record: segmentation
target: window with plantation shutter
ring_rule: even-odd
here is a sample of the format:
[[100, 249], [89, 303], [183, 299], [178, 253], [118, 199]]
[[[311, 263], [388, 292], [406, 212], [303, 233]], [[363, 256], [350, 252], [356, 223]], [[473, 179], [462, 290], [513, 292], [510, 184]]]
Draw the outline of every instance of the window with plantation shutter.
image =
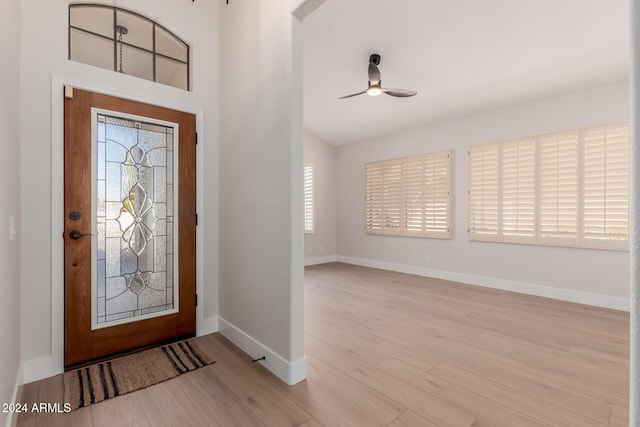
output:
[[540, 137], [537, 142], [538, 148], [539, 195], [538, 240], [540, 244], [571, 246], [577, 246], [578, 228], [578, 185], [579, 181], [578, 172], [578, 150], [579, 132], [570, 132]]
[[469, 239], [474, 240], [607, 249], [627, 249], [629, 237], [629, 160], [628, 123], [621, 123], [518, 140], [474, 146], [469, 149]]
[[446, 151], [377, 162], [367, 164], [365, 168], [365, 231], [370, 234], [439, 238], [446, 239], [450, 238], [449, 214], [450, 198], [450, 152]]
[[502, 206], [501, 229], [503, 242], [533, 243], [535, 239], [535, 226], [534, 221], [535, 205], [535, 140], [521, 140], [508, 142], [502, 145], [502, 156], [501, 163], [502, 167], [501, 186]]
[[383, 202], [383, 168], [381, 163], [369, 164], [365, 168], [366, 173], [365, 180], [366, 180], [365, 197], [366, 204], [365, 207], [366, 214], [365, 221], [365, 229], [373, 232], [378, 231], [382, 231], [383, 227], [383, 215], [382, 210]]
[[585, 130], [583, 137], [583, 168], [582, 172], [583, 190], [582, 208], [584, 221], [582, 237], [585, 246], [597, 248], [611, 248], [624, 249], [628, 247], [629, 209], [629, 158], [628, 125], [611, 125]]
[[394, 232], [400, 232], [403, 224], [402, 217], [403, 205], [402, 201], [403, 197], [402, 164], [398, 162], [396, 163], [387, 163], [383, 164], [383, 186], [382, 190], [383, 202], [382, 206], [383, 222], [383, 230]]
[[437, 155], [427, 156], [424, 157], [423, 181], [423, 201], [424, 205], [423, 226], [423, 230], [442, 234], [449, 238], [450, 236], [449, 227], [450, 176], [450, 152], [445, 152]]
[[487, 144], [474, 147], [469, 151], [469, 197], [468, 201], [469, 217], [469, 233], [473, 240], [497, 241], [499, 237], [499, 160], [500, 148], [498, 144]]
[[309, 164], [304, 166], [304, 233], [312, 233], [315, 231], [314, 222], [314, 174], [313, 165]]

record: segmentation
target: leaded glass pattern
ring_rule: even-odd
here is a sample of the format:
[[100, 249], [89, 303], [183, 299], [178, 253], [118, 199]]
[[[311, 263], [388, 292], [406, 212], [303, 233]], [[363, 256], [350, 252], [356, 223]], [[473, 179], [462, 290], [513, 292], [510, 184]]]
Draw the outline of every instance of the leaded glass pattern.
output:
[[97, 277], [96, 296], [97, 300], [96, 321], [97, 326], [174, 309], [174, 279], [173, 275], [174, 253], [173, 243], [174, 223], [173, 195], [174, 127], [98, 114], [96, 126], [97, 136], [97, 202], [96, 206], [97, 236]]

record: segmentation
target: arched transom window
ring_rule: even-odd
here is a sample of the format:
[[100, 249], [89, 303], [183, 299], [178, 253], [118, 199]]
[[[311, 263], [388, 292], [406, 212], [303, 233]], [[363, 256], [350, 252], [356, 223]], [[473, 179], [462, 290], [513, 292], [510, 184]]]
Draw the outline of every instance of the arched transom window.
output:
[[139, 14], [113, 6], [92, 4], [74, 4], [69, 6], [69, 59], [75, 61], [134, 76], [183, 89], [190, 90], [189, 66], [190, 58], [189, 46], [182, 40], [159, 24]]

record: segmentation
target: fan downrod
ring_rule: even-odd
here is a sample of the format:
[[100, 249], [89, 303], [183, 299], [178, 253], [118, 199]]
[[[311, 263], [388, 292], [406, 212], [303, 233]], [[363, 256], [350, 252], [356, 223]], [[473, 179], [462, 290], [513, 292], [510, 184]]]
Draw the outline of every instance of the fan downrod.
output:
[[376, 65], [376, 66], [380, 64], [380, 62], [381, 58], [379, 54], [375, 54], [375, 53], [370, 55], [370, 63], [372, 63]]

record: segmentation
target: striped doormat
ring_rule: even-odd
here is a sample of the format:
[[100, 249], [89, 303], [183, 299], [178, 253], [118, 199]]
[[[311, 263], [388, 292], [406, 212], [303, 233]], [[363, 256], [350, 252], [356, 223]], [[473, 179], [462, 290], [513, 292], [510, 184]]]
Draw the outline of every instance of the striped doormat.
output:
[[156, 384], [210, 364], [214, 362], [200, 348], [194, 339], [170, 344], [70, 371], [64, 374], [64, 402], [70, 404], [72, 410], [79, 408]]

